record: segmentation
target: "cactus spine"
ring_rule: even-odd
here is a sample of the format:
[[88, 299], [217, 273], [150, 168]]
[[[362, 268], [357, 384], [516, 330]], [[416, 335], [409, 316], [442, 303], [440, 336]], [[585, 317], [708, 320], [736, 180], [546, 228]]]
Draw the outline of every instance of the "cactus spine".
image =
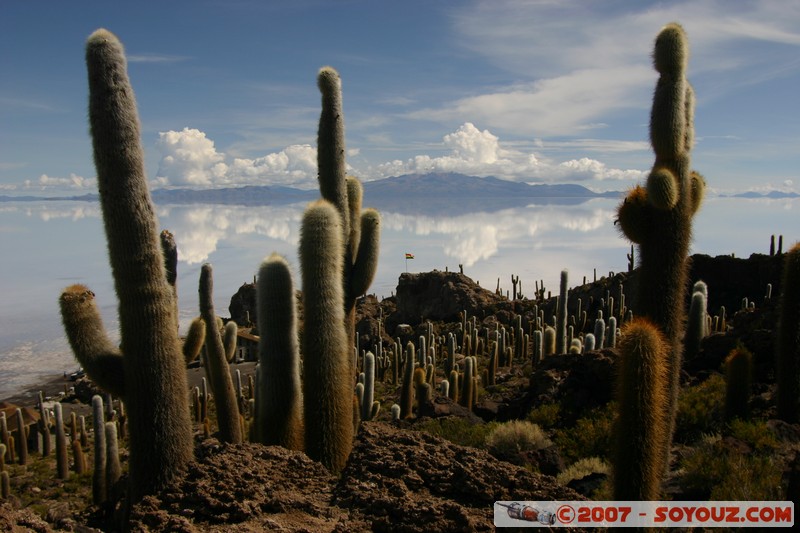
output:
[[274, 253], [262, 263], [259, 270], [257, 289], [258, 323], [260, 337], [259, 348], [259, 371], [257, 375], [257, 385], [255, 427], [255, 440], [264, 444], [276, 444], [290, 449], [303, 450], [303, 394], [300, 379], [300, 360], [296, 313], [295, 291], [288, 263], [282, 256]]
[[352, 447], [353, 428], [352, 419], [352, 364], [348, 339], [345, 329], [342, 278], [343, 259], [342, 252], [342, 220], [335, 206], [327, 201], [321, 200], [311, 204], [306, 210], [301, 223], [300, 254], [303, 287], [304, 325], [302, 348], [304, 359], [304, 375], [303, 386], [306, 453], [313, 459], [319, 461], [334, 473], [343, 469]]
[[119, 307], [121, 350], [105, 334], [91, 290], [76, 285], [65, 290], [61, 298], [61, 311], [65, 329], [74, 353], [91, 378], [104, 389], [124, 398], [129, 409], [130, 427], [130, 498], [133, 503], [164, 486], [182, 472], [193, 454], [186, 376], [179, 340], [174, 292], [167, 279], [154, 210], [147, 187], [137, 113], [132, 89], [128, 80], [123, 47], [113, 33], [100, 29], [89, 37], [86, 50], [89, 84], [89, 115], [103, 218]]
[[[660, 76], [655, 88], [650, 123], [650, 136], [655, 155], [655, 161], [645, 188], [638, 186], [630, 191], [618, 209], [618, 220], [622, 233], [639, 247], [640, 268], [636, 300], [633, 306], [638, 315], [647, 316], [662, 331], [669, 343], [669, 390], [670, 436], [674, 425], [683, 349], [682, 345], [685, 296], [687, 284], [687, 262], [692, 220], [702, 201], [705, 182], [698, 173], [691, 171], [690, 153], [694, 139], [694, 94], [685, 76], [688, 60], [688, 43], [681, 25], [671, 23], [664, 27], [657, 36], [654, 48], [654, 65]], [[669, 453], [670, 438], [666, 440], [663, 452], [665, 460]]]
[[239, 411], [224, 345], [217, 326], [217, 317], [215, 313], [212, 296], [213, 292], [213, 271], [210, 264], [204, 264], [201, 269], [199, 288], [200, 314], [206, 325], [206, 345], [208, 361], [207, 370], [210, 378], [216, 406], [220, 437], [221, 441], [237, 444], [242, 442], [242, 432], [239, 417]]
[[659, 500], [660, 486], [665, 467], [663, 451], [665, 441], [669, 441], [668, 415], [666, 409], [668, 398], [668, 388], [667, 343], [656, 326], [646, 319], [638, 318], [625, 327], [619, 345], [619, 354], [617, 382], [617, 396], [619, 411], [614, 432], [615, 444], [613, 455], [613, 497], [619, 500]]
[[790, 423], [798, 421], [798, 399], [800, 395], [800, 243], [796, 243], [784, 256], [784, 261], [782, 283], [782, 291], [780, 299], [780, 312], [776, 344], [777, 362], [777, 397], [778, 417]]

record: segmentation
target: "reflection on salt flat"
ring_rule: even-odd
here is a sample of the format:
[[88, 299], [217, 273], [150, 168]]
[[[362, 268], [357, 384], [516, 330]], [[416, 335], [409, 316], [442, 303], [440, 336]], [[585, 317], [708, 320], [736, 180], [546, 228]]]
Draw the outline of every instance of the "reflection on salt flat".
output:
[[[474, 213], [469, 215], [447, 216], [442, 214], [421, 216], [387, 212], [382, 213], [383, 232], [406, 234], [405, 246], [414, 246], [417, 241], [432, 237], [446, 237], [448, 242], [443, 249], [444, 255], [468, 266], [492, 257], [502, 248], [524, 238], [550, 238], [559, 232], [599, 233], [604, 234], [596, 244], [607, 245], [616, 237], [613, 231], [605, 231], [613, 226], [614, 211], [610, 208], [598, 208], [588, 203], [584, 206], [570, 206], [567, 211], [561, 206], [539, 206], [508, 209], [493, 213]], [[210, 260], [221, 243], [244, 239], [256, 246], [255, 237], [265, 237], [265, 242], [277, 241], [295, 248], [298, 244], [300, 222], [305, 203], [279, 207], [199, 206], [172, 206], [160, 210], [161, 224], [175, 234], [181, 260], [191, 265]]]
[[[419, 204], [404, 211], [401, 201], [382, 209], [383, 224], [379, 268], [370, 291], [385, 297], [395, 290], [400, 273], [465, 268], [463, 272], [493, 291], [499, 277], [502, 289], [510, 288], [510, 275], [520, 276], [525, 294], [533, 292], [534, 280], [543, 281], [548, 290], [557, 287], [560, 270], [569, 268], [571, 285], [597, 274], [625, 269], [630, 244], [619, 236], [613, 224], [617, 200], [595, 199], [566, 205], [546, 204], [480, 210], [444, 209], [423, 210]], [[95, 292], [108, 329], [116, 331], [116, 301], [99, 206], [89, 202], [42, 202], [0, 203], [0, 248], [4, 253], [0, 283], [4, 297], [0, 302], [0, 322], [5, 326], [0, 333], [0, 398], [23, 381], [34, 382], [41, 373], [63, 372], [76, 366], [64, 341], [56, 298], [67, 284], [85, 283]], [[262, 259], [275, 251], [287, 257], [299, 284], [297, 246], [304, 203], [276, 206], [196, 205], [158, 205], [157, 210], [161, 227], [174, 232], [179, 250], [179, 302], [183, 327], [198, 312], [197, 287], [201, 262], [214, 264], [215, 300], [219, 314], [226, 314], [229, 299], [243, 283], [252, 281]], [[692, 252], [745, 257], [754, 252], [768, 252], [770, 234], [784, 235], [784, 248], [798, 240], [798, 200], [708, 198], [695, 220]], [[414, 253], [414, 260], [405, 261], [405, 253]]]
[[190, 265], [205, 262], [216, 251], [220, 243], [239, 235], [263, 236], [268, 239], [296, 245], [298, 241], [298, 230], [302, 209], [302, 205], [297, 204], [293, 206], [269, 207], [222, 206], [218, 205], [186, 206], [169, 206], [159, 209], [159, 217], [162, 227], [167, 228], [175, 235], [180, 260]]
[[[383, 215], [384, 229], [408, 234], [418, 237], [442, 236], [448, 238], [442, 250], [445, 256], [453, 259], [466, 267], [471, 267], [480, 261], [489, 259], [498, 254], [502, 249], [515, 247], [520, 242], [533, 240], [564, 239], [569, 232], [587, 233], [591, 232], [608, 233], [603, 230], [613, 225], [613, 210], [596, 208], [588, 204], [570, 207], [566, 210], [561, 206], [536, 206], [508, 209], [492, 213], [478, 213], [450, 217], [444, 216], [412, 216], [387, 212]], [[604, 235], [602, 241], [610, 235]]]

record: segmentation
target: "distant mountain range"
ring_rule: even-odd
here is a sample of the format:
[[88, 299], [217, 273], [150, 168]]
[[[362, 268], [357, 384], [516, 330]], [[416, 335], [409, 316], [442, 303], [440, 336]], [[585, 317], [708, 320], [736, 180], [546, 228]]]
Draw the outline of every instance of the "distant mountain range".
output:
[[[426, 174], [411, 174], [367, 182], [363, 183], [364, 195], [364, 205], [401, 213], [428, 213], [445, 212], [452, 214], [495, 210], [532, 205], [552, 204], [563, 205], [575, 205], [596, 198], [621, 198], [622, 192], [612, 191], [599, 193], [577, 184], [529, 184], [505, 180], [494, 177], [477, 177], [454, 173], [430, 173]], [[278, 186], [245, 186], [232, 188], [196, 190], [192, 189], [157, 189], [152, 191], [153, 200], [159, 204], [281, 205], [311, 201], [319, 197], [319, 190], [307, 190]], [[0, 196], [0, 202], [17, 201], [68, 200], [79, 201], [98, 201], [97, 193], [70, 197]], [[799, 194], [773, 191], [765, 194], [747, 192], [729, 196], [749, 198], [795, 198]]]
[[800, 197], [800, 194], [793, 192], [771, 191], [765, 193], [761, 193], [752, 191], [740, 193], [735, 194], [719, 195], [721, 197], [757, 198], [781, 199], [784, 198], [796, 198]]
[[510, 198], [514, 197], [537, 198], [577, 198], [618, 197], [620, 192], [597, 193], [580, 185], [568, 184], [551, 185], [547, 184], [537, 184], [533, 185], [490, 177], [481, 178], [454, 173], [435, 173], [431, 174], [411, 174], [363, 183], [364, 193], [376, 198], [387, 197], [408, 196], [413, 197], [439, 195], [454, 197], [473, 196]]
[[[618, 192], [597, 193], [579, 185], [550, 185], [542, 184], [532, 185], [490, 177], [481, 178], [454, 173], [433, 173], [429, 174], [412, 174], [372, 181], [363, 182], [364, 195], [371, 198], [426, 197], [433, 195], [452, 198], [480, 196], [510, 198], [514, 197], [537, 198], [577, 198], [618, 197]], [[246, 186], [241, 187], [214, 189], [156, 189], [150, 192], [156, 203], [210, 203], [260, 205], [311, 200], [319, 196], [318, 190], [307, 190], [278, 186]], [[0, 196], [0, 201], [26, 201], [59, 200], [97, 201], [97, 194], [92, 193], [79, 196], [63, 197], [19, 196]]]

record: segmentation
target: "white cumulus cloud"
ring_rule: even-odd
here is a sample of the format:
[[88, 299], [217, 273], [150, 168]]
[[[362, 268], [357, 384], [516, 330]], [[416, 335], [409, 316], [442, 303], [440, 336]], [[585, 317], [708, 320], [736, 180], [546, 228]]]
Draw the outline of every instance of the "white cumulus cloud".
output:
[[82, 190], [96, 187], [96, 180], [93, 178], [87, 178], [71, 173], [68, 177], [64, 178], [60, 177], [53, 177], [43, 174], [36, 180], [25, 180], [24, 185], [24, 189], [35, 189], [39, 190], [54, 189], [61, 189]]
[[309, 145], [291, 145], [281, 151], [254, 158], [231, 158], [224, 153], [217, 150], [213, 141], [202, 131], [185, 127], [182, 131], [169, 131], [159, 133], [159, 138], [156, 144], [161, 156], [155, 183], [159, 186], [186, 186], [204, 188], [225, 187], [247, 185], [284, 185], [304, 188], [316, 185], [316, 149]]
[[162, 155], [156, 179], [160, 184], [200, 186], [210, 186], [223, 179], [227, 173], [228, 167], [224, 162], [225, 156], [217, 151], [212, 140], [207, 138], [205, 133], [196, 129], [184, 128], [181, 132], [174, 131], [160, 132], [156, 145]]
[[[558, 163], [537, 154], [531, 150], [538, 145], [536, 141], [529, 142], [529, 149], [504, 146], [498, 137], [487, 130], [481, 130], [467, 121], [455, 131], [443, 137], [443, 144], [450, 152], [441, 156], [418, 155], [404, 161], [396, 160], [381, 164], [365, 173], [373, 178], [380, 178], [412, 173], [441, 172], [455, 172], [478, 176], [493, 176], [505, 179], [530, 182], [552, 181], [565, 182], [579, 181], [624, 180], [636, 181], [643, 178], [646, 173], [637, 169], [622, 169], [610, 168], [604, 163], [595, 159], [583, 158]], [[648, 145], [636, 143], [635, 149], [646, 149]]]

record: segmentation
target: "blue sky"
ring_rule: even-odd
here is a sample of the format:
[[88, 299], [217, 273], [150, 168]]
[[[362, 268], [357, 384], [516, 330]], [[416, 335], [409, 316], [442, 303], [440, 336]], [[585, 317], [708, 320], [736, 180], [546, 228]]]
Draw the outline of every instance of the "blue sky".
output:
[[652, 162], [647, 130], [651, 93], [657, 77], [649, 62], [653, 39], [663, 25], [674, 20], [685, 26], [690, 42], [689, 78], [697, 94], [695, 168], [705, 175], [711, 190], [799, 190], [800, 126], [797, 101], [800, 73], [800, 2], [700, 0], [666, 2], [576, 1], [286, 1], [75, 2], [1, 2], [0, 13], [0, 194], [79, 194], [96, 191], [86, 116], [87, 91], [83, 49], [87, 35], [100, 26], [116, 33], [127, 49], [130, 75], [138, 101], [148, 172], [154, 187], [216, 187], [259, 184], [315, 187], [315, 143], [320, 100], [315, 77], [320, 66], [331, 65], [342, 75], [349, 171], [366, 181], [411, 172], [452, 171], [531, 182], [580, 183], [596, 190], [623, 190], [642, 178]]

